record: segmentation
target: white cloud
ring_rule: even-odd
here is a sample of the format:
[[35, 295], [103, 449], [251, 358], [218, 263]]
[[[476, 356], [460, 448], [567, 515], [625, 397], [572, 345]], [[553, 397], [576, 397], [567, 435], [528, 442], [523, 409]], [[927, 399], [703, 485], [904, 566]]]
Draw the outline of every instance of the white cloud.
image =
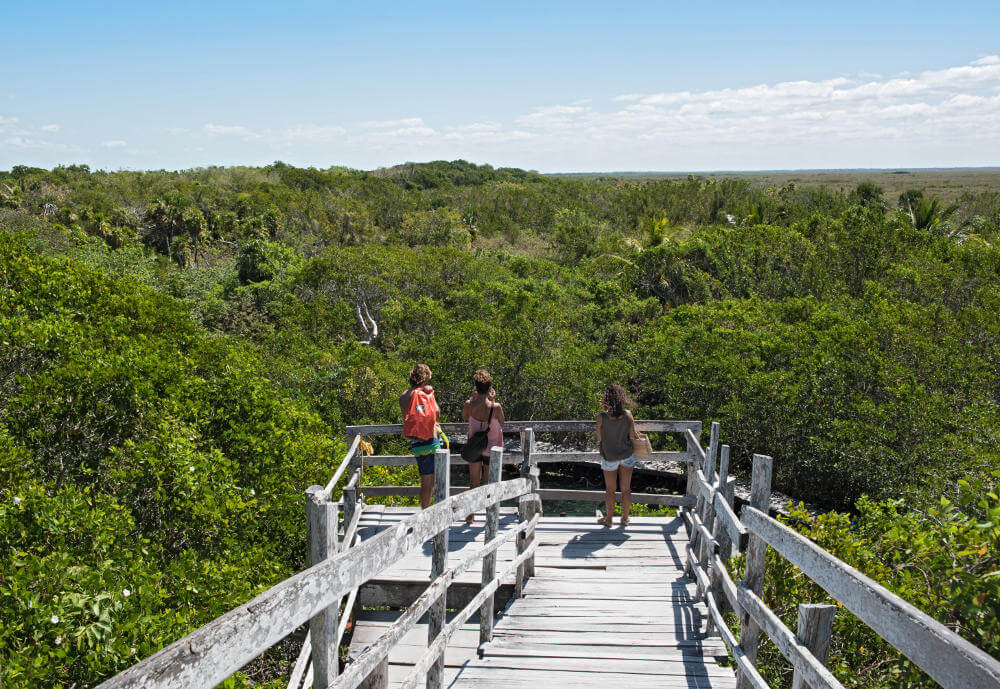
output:
[[106, 148], [122, 148], [127, 146], [127, 142], [123, 140], [107, 140], [109, 141], [104, 141], [100, 144]]
[[290, 127], [283, 132], [284, 138], [290, 141], [325, 142], [335, 141], [343, 137], [347, 132], [346, 128], [339, 126], [323, 126], [307, 124], [301, 124]]
[[39, 128], [41, 132], [51, 133], [55, 133], [60, 131], [60, 125], [56, 124], [47, 124], [49, 125], [44, 125]]
[[393, 120], [375, 121], [369, 121], [361, 122], [360, 126], [364, 128], [375, 129], [419, 128], [423, 128], [425, 125], [423, 118], [409, 118]]
[[219, 125], [211, 123], [206, 123], [201, 130], [210, 137], [225, 136], [233, 136], [242, 138], [246, 140], [258, 139], [261, 138], [259, 134], [242, 125]]
[[176, 136], [187, 133], [190, 131], [188, 128], [178, 127], [172, 127], [167, 129], [167, 132], [172, 135]]

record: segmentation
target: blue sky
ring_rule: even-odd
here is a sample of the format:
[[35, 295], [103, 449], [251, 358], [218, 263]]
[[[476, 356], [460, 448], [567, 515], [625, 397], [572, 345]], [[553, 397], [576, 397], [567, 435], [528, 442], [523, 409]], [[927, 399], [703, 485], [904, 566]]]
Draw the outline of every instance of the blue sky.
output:
[[835, 3], [719, 2], [433, 3], [191, 3], [15, 3], [4, 8], [0, 42], [0, 167], [81, 162], [104, 168], [180, 168], [213, 164], [262, 164], [279, 159], [297, 165], [375, 167], [407, 161], [459, 158], [546, 171], [771, 169], [784, 168], [977, 166], [1000, 163], [1000, 2], [852, 2]]

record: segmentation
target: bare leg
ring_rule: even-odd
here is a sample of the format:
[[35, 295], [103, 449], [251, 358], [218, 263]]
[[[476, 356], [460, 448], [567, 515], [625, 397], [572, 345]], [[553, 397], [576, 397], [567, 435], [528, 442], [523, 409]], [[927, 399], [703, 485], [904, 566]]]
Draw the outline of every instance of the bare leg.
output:
[[[470, 479], [470, 489], [474, 489], [480, 486], [482, 482], [484, 463], [481, 461], [468, 462], [468, 464]], [[470, 525], [475, 521], [475, 514], [469, 514], [466, 519], [466, 523]]]
[[628, 467], [620, 465], [618, 471], [620, 481], [622, 497], [622, 514], [621, 523], [623, 527], [629, 524], [629, 517], [631, 505], [631, 491], [630, 487], [633, 470], [633, 467]]
[[427, 509], [430, 505], [434, 489], [434, 480], [435, 478], [433, 474], [421, 475], [420, 498], [421, 509]]
[[608, 526], [612, 525], [615, 502], [615, 495], [617, 488], [617, 471], [603, 471], [605, 480], [606, 490], [605, 502], [606, 508], [606, 514], [603, 523]]

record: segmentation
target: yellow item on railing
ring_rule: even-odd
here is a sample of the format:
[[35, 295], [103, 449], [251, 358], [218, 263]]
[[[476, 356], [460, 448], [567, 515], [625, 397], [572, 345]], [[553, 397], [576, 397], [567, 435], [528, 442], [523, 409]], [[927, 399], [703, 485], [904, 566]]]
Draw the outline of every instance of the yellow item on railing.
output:
[[364, 456], [369, 456], [373, 455], [374, 451], [373, 447], [371, 443], [363, 440], [359, 444], [359, 449], [363, 457]]
[[444, 444], [444, 448], [450, 450], [450, 442], [447, 436], [444, 432], [440, 425], [437, 425], [435, 429], [437, 435], [442, 439]]

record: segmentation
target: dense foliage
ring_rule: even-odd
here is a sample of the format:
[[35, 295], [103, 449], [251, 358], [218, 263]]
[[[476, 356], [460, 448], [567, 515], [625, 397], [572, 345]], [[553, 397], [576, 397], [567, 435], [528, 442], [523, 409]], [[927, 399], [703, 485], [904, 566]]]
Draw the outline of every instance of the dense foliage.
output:
[[[101, 172], [80, 166], [0, 172], [0, 326], [5, 350], [0, 362], [0, 611], [15, 623], [0, 630], [5, 685], [91, 685], [236, 604], [302, 565], [301, 490], [327, 477], [343, 424], [396, 420], [395, 399], [413, 362], [427, 362], [446, 416], [456, 418], [475, 367], [491, 369], [509, 418], [587, 418], [597, 411], [597, 393], [608, 380], [622, 381], [633, 391], [641, 416], [720, 420], [738, 472], [746, 472], [753, 451], [775, 456], [775, 486], [819, 507], [844, 511], [801, 526], [807, 533], [996, 654], [997, 631], [969, 601], [994, 601], [994, 561], [966, 568], [937, 555], [996, 543], [982, 525], [995, 516], [987, 484], [996, 468], [1000, 393], [1000, 193], [965, 194], [951, 207], [913, 190], [891, 200], [870, 183], [844, 193], [820, 187], [760, 188], [739, 180], [560, 179], [455, 161], [383, 169], [213, 168], [176, 172]], [[912, 686], [905, 667], [858, 674], [858, 686]], [[790, 572], [770, 595], [779, 608], [809, 597]], [[838, 617], [842, 639], [862, 638], [859, 624]], [[383, 471], [387, 480], [415, 480], [410, 468]], [[929, 581], [926, 596], [911, 579], [917, 571]]]

